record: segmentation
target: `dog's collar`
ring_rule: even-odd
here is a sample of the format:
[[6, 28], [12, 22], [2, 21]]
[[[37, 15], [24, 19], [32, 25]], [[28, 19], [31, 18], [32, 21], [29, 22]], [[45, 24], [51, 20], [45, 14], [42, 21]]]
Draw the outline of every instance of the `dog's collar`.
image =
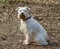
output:
[[25, 19], [22, 20], [25, 21], [31, 18], [31, 16]]

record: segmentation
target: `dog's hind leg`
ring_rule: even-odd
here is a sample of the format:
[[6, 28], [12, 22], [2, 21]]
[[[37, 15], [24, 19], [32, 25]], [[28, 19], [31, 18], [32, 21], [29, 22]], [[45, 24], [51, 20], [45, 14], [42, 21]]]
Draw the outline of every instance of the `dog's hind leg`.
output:
[[38, 45], [48, 45], [48, 43], [44, 37], [38, 35], [37, 37], [36, 35], [35, 41], [37, 44]]

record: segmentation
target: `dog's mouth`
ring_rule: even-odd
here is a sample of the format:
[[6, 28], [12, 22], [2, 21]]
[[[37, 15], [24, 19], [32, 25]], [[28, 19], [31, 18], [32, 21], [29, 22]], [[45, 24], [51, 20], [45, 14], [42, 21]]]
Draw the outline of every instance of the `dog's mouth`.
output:
[[20, 19], [25, 19], [26, 16], [24, 15], [20, 15]]

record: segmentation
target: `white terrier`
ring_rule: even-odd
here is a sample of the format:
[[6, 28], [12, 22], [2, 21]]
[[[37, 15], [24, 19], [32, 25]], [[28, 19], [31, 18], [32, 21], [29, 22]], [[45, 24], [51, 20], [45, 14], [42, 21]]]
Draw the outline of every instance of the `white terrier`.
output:
[[48, 40], [49, 40], [46, 30], [44, 29], [40, 23], [39, 23], [34, 19], [33, 18], [30, 14], [30, 8], [28, 7], [19, 7], [17, 8], [18, 10], [18, 18], [20, 18], [21, 22], [20, 30], [23, 32], [26, 38], [23, 43], [23, 44], [27, 45], [32, 42], [32, 38], [34, 41], [35, 43], [36, 41], [37, 45], [48, 45], [47, 39]]

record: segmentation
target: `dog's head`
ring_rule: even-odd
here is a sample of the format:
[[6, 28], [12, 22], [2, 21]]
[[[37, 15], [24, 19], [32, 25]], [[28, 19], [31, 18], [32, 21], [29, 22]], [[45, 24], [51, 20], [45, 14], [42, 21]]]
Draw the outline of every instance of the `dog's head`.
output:
[[18, 18], [23, 19], [24, 21], [24, 19], [29, 17], [30, 15], [30, 8], [26, 6], [24, 7], [19, 7], [17, 8], [18, 12]]

